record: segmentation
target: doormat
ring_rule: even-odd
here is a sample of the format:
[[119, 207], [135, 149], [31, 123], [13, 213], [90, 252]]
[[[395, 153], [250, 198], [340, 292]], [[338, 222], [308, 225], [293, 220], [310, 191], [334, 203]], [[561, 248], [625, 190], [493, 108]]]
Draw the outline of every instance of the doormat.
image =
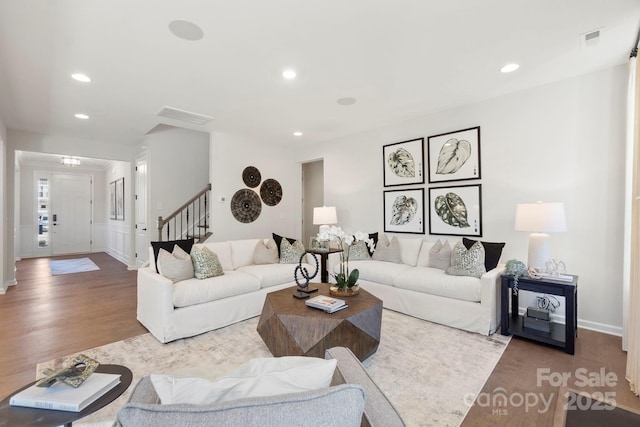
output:
[[98, 270], [101, 269], [90, 259], [85, 257], [86, 258], [82, 258], [50, 261], [50, 266], [52, 276]]

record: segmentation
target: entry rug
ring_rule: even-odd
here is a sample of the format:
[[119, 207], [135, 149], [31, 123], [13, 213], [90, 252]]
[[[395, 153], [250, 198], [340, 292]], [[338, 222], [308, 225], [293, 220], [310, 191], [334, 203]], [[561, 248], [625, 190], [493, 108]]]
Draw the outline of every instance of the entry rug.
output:
[[100, 268], [90, 259], [85, 257], [85, 258], [70, 259], [64, 260], [54, 260], [50, 261], [50, 267], [52, 275], [60, 275], [74, 273], [85, 272], [89, 271], [100, 270]]
[[[408, 426], [459, 426], [469, 410], [469, 396], [479, 393], [509, 342], [509, 338], [498, 334], [487, 337], [428, 322], [385, 309], [383, 313], [381, 342], [376, 353], [363, 362], [364, 367], [396, 408]], [[142, 376], [157, 373], [179, 376], [193, 376], [214, 379], [252, 358], [272, 356], [256, 331], [258, 321], [257, 317], [214, 331], [162, 345], [149, 333], [81, 352], [103, 363], [124, 365], [133, 371], [133, 385], [115, 402], [95, 414], [74, 422], [74, 426], [108, 427], [112, 425], [117, 410], [126, 403], [133, 387]], [[76, 354], [38, 364], [37, 371], [59, 367]]]

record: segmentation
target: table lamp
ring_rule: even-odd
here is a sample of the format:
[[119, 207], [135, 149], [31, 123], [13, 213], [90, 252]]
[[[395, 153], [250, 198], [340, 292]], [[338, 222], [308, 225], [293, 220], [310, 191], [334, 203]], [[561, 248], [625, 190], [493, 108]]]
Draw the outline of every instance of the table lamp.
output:
[[549, 203], [538, 202], [534, 203], [527, 203], [517, 204], [516, 208], [515, 227], [515, 231], [527, 231], [531, 232], [529, 237], [528, 254], [528, 267], [538, 269], [538, 271], [544, 271], [545, 263], [551, 259], [550, 238], [548, 233], [557, 232], [565, 232], [567, 229], [564, 205], [563, 203]]
[[337, 216], [336, 207], [329, 207], [323, 206], [321, 207], [314, 207], [313, 216], [313, 225], [320, 225], [319, 229], [319, 233], [329, 230], [329, 224], [337, 224]]

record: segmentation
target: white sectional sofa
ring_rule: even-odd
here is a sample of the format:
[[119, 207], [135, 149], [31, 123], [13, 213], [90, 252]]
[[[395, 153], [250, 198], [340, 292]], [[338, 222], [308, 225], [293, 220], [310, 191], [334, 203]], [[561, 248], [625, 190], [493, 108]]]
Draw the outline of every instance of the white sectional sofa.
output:
[[[500, 285], [503, 266], [499, 266], [487, 272], [479, 278], [468, 276], [459, 276], [449, 275], [443, 270], [429, 267], [430, 250], [436, 242], [415, 238], [399, 238], [401, 263], [372, 260], [349, 260], [349, 270], [357, 268], [359, 272], [359, 285], [382, 300], [384, 307], [422, 319], [468, 331], [489, 335], [495, 332], [500, 323]], [[339, 254], [331, 254], [329, 263], [331, 270], [337, 273], [339, 269]], [[452, 247], [458, 242], [448, 239]]]
[[[150, 247], [151, 265], [138, 270], [137, 281], [137, 319], [160, 341], [164, 343], [181, 338], [193, 336], [259, 315], [267, 293], [295, 285], [294, 271], [297, 264], [268, 264], [256, 265], [252, 264], [253, 254], [259, 239], [242, 240], [196, 244], [208, 248], [216, 254], [224, 271], [224, 275], [201, 280], [194, 278], [175, 283], [156, 272], [153, 251]], [[315, 264], [303, 264], [311, 273], [315, 268]]]

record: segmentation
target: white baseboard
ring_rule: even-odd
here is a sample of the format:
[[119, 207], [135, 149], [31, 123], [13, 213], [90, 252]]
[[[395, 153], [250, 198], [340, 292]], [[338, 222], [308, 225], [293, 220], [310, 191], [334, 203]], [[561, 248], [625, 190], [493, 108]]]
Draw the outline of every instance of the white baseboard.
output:
[[[594, 331], [616, 336], [622, 336], [623, 329], [621, 327], [590, 321], [578, 318], [578, 327]], [[550, 317], [552, 321], [556, 323], [565, 324], [565, 317], [551, 313]], [[526, 308], [520, 307], [519, 310], [519, 314], [524, 316], [526, 313]]]
[[0, 287], [0, 295], [5, 294], [9, 286], [13, 286], [17, 284], [17, 281], [14, 279], [7, 281], [3, 284]]

